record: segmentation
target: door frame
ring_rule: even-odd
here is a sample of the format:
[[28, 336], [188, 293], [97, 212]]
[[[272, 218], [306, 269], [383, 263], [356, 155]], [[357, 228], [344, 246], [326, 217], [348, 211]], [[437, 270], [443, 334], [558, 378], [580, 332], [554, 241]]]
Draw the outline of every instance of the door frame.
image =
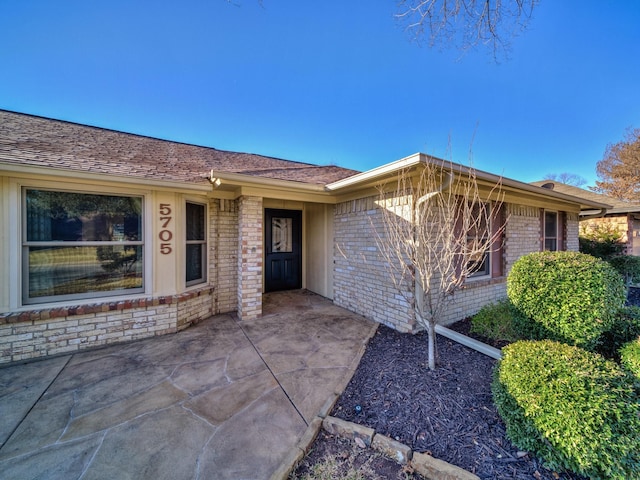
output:
[[[289, 290], [293, 290], [302, 288], [303, 259], [303, 227], [302, 223], [303, 219], [302, 210], [296, 209], [270, 208], [265, 208], [264, 211], [264, 270], [264, 293], [276, 291]], [[292, 251], [280, 254], [272, 252], [272, 218], [280, 216], [286, 218], [292, 218]], [[275, 285], [271, 278], [271, 260], [274, 256], [287, 257], [294, 260], [295, 278], [290, 282], [284, 281]]]

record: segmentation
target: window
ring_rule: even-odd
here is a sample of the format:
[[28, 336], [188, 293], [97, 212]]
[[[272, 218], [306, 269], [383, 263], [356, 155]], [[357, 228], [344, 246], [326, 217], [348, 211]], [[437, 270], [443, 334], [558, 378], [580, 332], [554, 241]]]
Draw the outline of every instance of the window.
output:
[[22, 239], [23, 283], [23, 303], [39, 303], [71, 299], [143, 292], [143, 246], [142, 221], [143, 199], [139, 196], [103, 195], [27, 188], [23, 190], [23, 234]]
[[205, 216], [205, 206], [201, 204], [191, 203], [186, 203], [186, 286], [206, 282], [206, 239]]
[[491, 206], [488, 204], [473, 204], [471, 212], [471, 224], [466, 237], [467, 246], [471, 252], [477, 250], [476, 254], [469, 261], [467, 265], [471, 273], [470, 278], [490, 275], [490, 259], [491, 253], [489, 248], [480, 252], [480, 247], [487, 244], [491, 235], [491, 225], [487, 225], [491, 211]]
[[558, 251], [558, 216], [557, 212], [549, 211], [545, 211], [544, 214], [544, 251]]

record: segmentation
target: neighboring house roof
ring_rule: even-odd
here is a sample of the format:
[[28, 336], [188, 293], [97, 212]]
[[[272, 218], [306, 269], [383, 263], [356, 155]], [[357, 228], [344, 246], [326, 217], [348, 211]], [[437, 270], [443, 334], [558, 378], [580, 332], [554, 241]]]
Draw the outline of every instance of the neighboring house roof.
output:
[[[607, 209], [607, 214], [619, 214], [640, 212], [640, 204], [636, 204], [598, 193], [571, 185], [566, 184], [552, 180], [544, 180], [531, 183], [534, 185], [539, 186], [554, 191], [597, 202], [608, 204], [612, 207]], [[594, 212], [584, 212], [586, 216]]]
[[354, 175], [357, 171], [335, 166], [320, 166], [248, 153], [229, 152], [212, 148], [175, 142], [8, 111], [0, 110], [0, 164], [11, 164], [35, 166], [92, 173], [191, 183], [208, 183], [207, 178], [212, 170], [249, 176], [319, 185], [324, 185]]

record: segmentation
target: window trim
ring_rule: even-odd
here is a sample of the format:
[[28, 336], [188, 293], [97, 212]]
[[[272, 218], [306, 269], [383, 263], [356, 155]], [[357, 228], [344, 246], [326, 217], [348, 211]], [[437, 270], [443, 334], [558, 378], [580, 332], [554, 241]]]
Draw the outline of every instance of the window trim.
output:
[[[57, 304], [65, 302], [96, 298], [117, 297], [126, 297], [146, 292], [149, 276], [149, 252], [146, 240], [147, 222], [147, 203], [146, 195], [140, 192], [136, 193], [106, 189], [98, 191], [81, 188], [59, 188], [50, 182], [18, 184], [20, 210], [18, 244], [19, 252], [17, 264], [20, 289], [19, 297], [23, 306], [28, 306], [46, 304]], [[141, 202], [140, 240], [128, 241], [27, 241], [27, 205], [26, 198], [28, 190], [33, 190], [61, 192], [85, 195], [93, 195], [116, 196], [132, 198], [139, 198]], [[101, 291], [34, 297], [29, 297], [29, 264], [28, 253], [30, 247], [63, 246], [69, 247], [126, 246], [140, 246], [142, 253], [142, 263], [141, 267], [142, 285], [136, 288]]]
[[[208, 273], [207, 269], [208, 263], [208, 224], [207, 220], [208, 216], [208, 205], [203, 202], [186, 199], [184, 205], [185, 218], [184, 223], [185, 228], [184, 239], [185, 243], [184, 256], [184, 273], [183, 277], [185, 282], [185, 286], [188, 287], [200, 285], [208, 281]], [[201, 240], [187, 240], [187, 234], [188, 230], [187, 223], [189, 219], [187, 213], [187, 205], [189, 204], [197, 205], [203, 207], [204, 212], [203, 219], [204, 224], [203, 226], [204, 238]], [[187, 249], [187, 245], [201, 245], [202, 251], [201, 259], [202, 257], [202, 277], [187, 281], [187, 260], [188, 262]]]
[[[493, 272], [493, 244], [484, 253], [485, 258], [482, 263], [486, 265], [484, 270], [479, 270], [471, 274], [467, 278], [467, 280], [474, 281], [492, 278]], [[494, 211], [495, 205], [490, 201], [483, 201], [482, 203], [486, 205], [489, 212], [488, 218], [489, 224], [487, 229], [487, 240], [489, 240], [493, 234], [494, 224]], [[466, 232], [465, 237], [468, 242], [469, 237], [469, 232]]]
[[[559, 211], [543, 209], [541, 217], [542, 230], [541, 243], [541, 251], [561, 251], [562, 249], [561, 240], [562, 242], [560, 220], [561, 216]], [[555, 236], [551, 237], [547, 236], [547, 214], [555, 214]], [[548, 238], [555, 240], [555, 250], [548, 250], [546, 247]]]

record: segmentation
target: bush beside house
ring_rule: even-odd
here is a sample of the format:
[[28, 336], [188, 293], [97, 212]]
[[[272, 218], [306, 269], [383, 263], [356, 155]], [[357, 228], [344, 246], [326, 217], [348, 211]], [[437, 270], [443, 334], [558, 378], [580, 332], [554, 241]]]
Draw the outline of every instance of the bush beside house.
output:
[[507, 434], [514, 444], [543, 458], [554, 468], [567, 469], [592, 478], [622, 479], [637, 478], [640, 474], [640, 400], [627, 374], [616, 364], [594, 353], [572, 346], [549, 340], [516, 342], [503, 349], [503, 358], [497, 369], [492, 387], [496, 406], [507, 427]]
[[546, 330], [548, 338], [583, 347], [587, 349], [594, 349], [601, 335], [612, 327], [618, 310], [624, 305], [626, 293], [623, 281], [619, 274], [607, 263], [594, 257], [576, 252], [538, 252], [521, 257], [514, 265], [507, 280], [507, 293], [511, 301], [520, 312], [540, 325]]
[[507, 427], [507, 434], [517, 447], [534, 452], [555, 468], [568, 469], [591, 478], [640, 478], [640, 401], [638, 383], [631, 374], [640, 375], [640, 307], [624, 307], [625, 291], [623, 279], [609, 264], [592, 256], [574, 252], [541, 252], [525, 256], [516, 262], [507, 281], [508, 300], [489, 307], [473, 319], [474, 328], [482, 330], [485, 335], [508, 331], [521, 339], [503, 349], [503, 358], [496, 369], [492, 387], [495, 404]]

